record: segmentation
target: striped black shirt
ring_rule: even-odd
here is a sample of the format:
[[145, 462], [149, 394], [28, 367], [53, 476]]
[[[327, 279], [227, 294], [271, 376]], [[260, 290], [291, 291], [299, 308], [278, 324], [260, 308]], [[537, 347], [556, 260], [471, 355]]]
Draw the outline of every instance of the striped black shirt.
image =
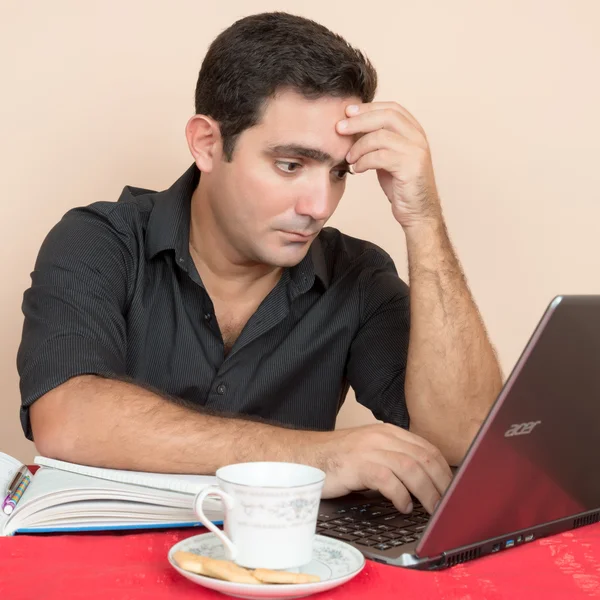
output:
[[27, 409], [41, 396], [72, 377], [87, 374], [133, 380], [213, 412], [252, 415], [275, 423], [315, 430], [333, 430], [337, 414], [351, 385], [359, 402], [381, 420], [408, 428], [404, 390], [409, 334], [408, 286], [399, 278], [391, 257], [376, 245], [343, 234], [333, 228], [325, 228], [313, 242], [307, 255], [297, 266], [285, 270], [277, 285], [260, 305], [227, 355], [211, 301], [189, 255], [190, 200], [200, 175], [194, 164], [169, 190], [158, 192], [126, 186], [117, 202], [101, 202], [70, 210], [50, 232], [41, 247], [32, 276], [32, 285], [23, 295], [24, 329], [17, 359], [22, 400], [21, 419], [26, 436], [32, 438]]

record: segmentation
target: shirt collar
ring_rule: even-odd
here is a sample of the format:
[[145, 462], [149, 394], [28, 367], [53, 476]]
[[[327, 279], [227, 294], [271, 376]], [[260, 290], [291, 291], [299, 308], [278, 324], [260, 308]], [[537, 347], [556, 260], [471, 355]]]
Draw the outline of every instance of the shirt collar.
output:
[[[191, 197], [200, 180], [200, 172], [194, 163], [171, 187], [164, 191], [153, 194], [155, 201], [149, 220], [146, 233], [145, 248], [147, 259], [151, 259], [161, 252], [173, 249], [178, 264], [187, 264], [190, 259], [189, 252], [189, 237]], [[309, 251], [299, 264], [289, 269], [290, 280], [301, 294], [313, 286], [316, 275], [326, 289], [329, 284], [329, 277], [321, 240], [319, 235], [312, 243]], [[135, 195], [135, 188], [126, 188], [130, 195]]]
[[157, 254], [166, 250], [174, 250], [177, 261], [187, 263], [189, 256], [189, 233], [191, 197], [199, 181], [200, 173], [194, 163], [168, 190], [154, 194], [155, 202], [148, 223], [146, 235], [146, 255], [148, 259], [154, 258]]
[[301, 262], [290, 269], [290, 276], [292, 284], [296, 287], [299, 293], [303, 293], [311, 289], [314, 284], [315, 276], [320, 280], [326, 290], [329, 284], [329, 276], [326, 265], [322, 244], [321, 236], [319, 235], [314, 239], [308, 252]]

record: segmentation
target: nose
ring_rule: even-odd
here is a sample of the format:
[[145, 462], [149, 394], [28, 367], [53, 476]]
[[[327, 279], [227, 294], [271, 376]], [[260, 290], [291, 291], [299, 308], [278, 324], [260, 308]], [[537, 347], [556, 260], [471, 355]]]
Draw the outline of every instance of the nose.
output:
[[334, 211], [341, 196], [340, 191], [334, 190], [329, 176], [326, 181], [321, 178], [312, 185], [305, 189], [301, 198], [297, 201], [295, 209], [297, 214], [310, 217], [316, 221], [326, 221]]

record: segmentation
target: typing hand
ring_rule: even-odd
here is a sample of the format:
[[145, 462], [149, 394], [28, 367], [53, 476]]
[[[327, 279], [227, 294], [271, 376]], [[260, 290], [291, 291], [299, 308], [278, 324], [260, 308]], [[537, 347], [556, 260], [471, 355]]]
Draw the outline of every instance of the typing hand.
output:
[[412, 511], [411, 493], [420, 500], [425, 509], [431, 513], [452, 479], [451, 469], [438, 449], [422, 438], [401, 428], [388, 424], [377, 424], [331, 432], [317, 450], [324, 459], [322, 465], [327, 475], [323, 493], [324, 498], [338, 497], [354, 491], [377, 490], [393, 502], [398, 510], [407, 513]]

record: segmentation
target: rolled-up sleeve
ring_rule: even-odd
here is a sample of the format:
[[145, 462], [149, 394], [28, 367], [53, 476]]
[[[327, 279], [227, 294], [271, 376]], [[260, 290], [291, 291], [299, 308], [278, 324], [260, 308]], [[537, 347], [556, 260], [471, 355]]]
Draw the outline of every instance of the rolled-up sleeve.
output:
[[126, 370], [126, 325], [124, 315], [127, 303], [128, 275], [132, 267], [132, 253], [125, 242], [124, 237], [109, 217], [110, 211], [97, 211], [90, 207], [69, 211], [50, 232], [42, 244], [31, 278], [31, 287], [25, 292], [22, 307], [24, 315], [23, 335], [17, 356], [17, 366], [20, 378], [21, 406], [21, 422], [26, 436], [33, 440], [29, 417], [29, 408], [41, 396], [73, 377], [86, 374], [95, 374], [105, 376], [123, 376]]
[[363, 281], [361, 296], [361, 325], [351, 345], [347, 369], [348, 380], [354, 391], [358, 402], [368, 408], [377, 419], [405, 428], [409, 427], [409, 416], [405, 399], [405, 378], [408, 353], [410, 322], [409, 291], [408, 285], [399, 278], [392, 259], [387, 255], [382, 253], [378, 263]]

